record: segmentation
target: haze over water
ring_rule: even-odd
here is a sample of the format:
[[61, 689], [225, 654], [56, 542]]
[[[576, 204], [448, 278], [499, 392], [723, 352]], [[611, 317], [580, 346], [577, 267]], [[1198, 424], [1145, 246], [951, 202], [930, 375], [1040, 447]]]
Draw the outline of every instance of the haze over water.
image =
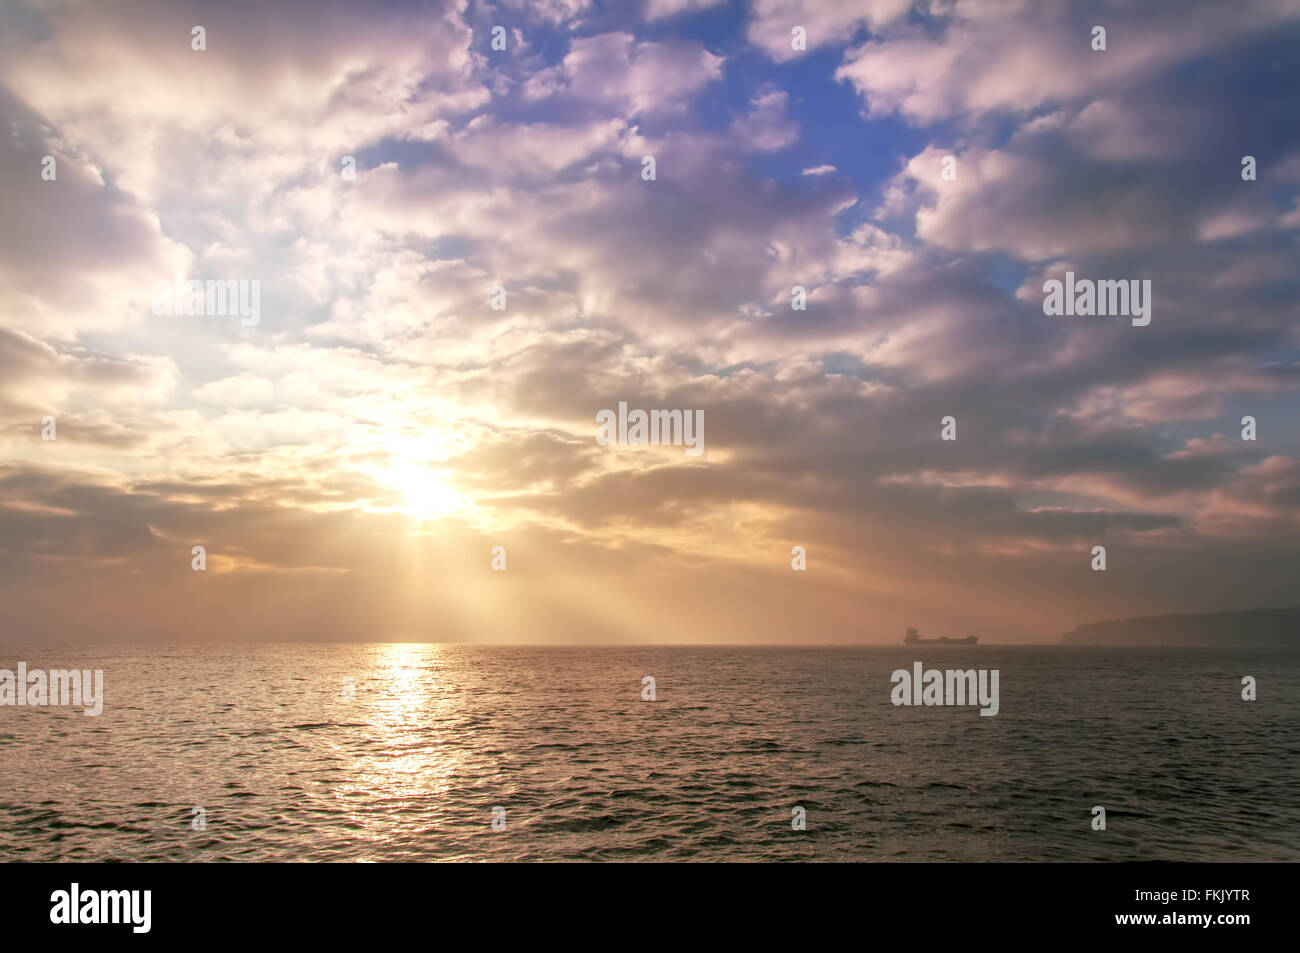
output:
[[[527, 648], [418, 644], [76, 649], [6, 649], [0, 666], [103, 668], [106, 700], [99, 718], [68, 708], [0, 708], [0, 859], [33, 861], [774, 860], [866, 861], [1299, 860], [1300, 651], [1269, 649], [934, 648]], [[977, 707], [896, 707], [890, 703], [891, 672], [918, 661], [935, 668], [999, 668], [1000, 713], [980, 718]], [[1258, 678], [1259, 701], [1241, 701], [1241, 676]], [[1092, 806], [1106, 806], [1107, 831], [1090, 829]], [[657, 701], [641, 700], [641, 678], [656, 678]], [[506, 831], [493, 832], [490, 818], [497, 805], [506, 809]], [[807, 810], [807, 831], [790, 829], [795, 805]], [[193, 807], [204, 808], [206, 831], [191, 830]], [[342, 698], [343, 679], [355, 678], [355, 699]]]

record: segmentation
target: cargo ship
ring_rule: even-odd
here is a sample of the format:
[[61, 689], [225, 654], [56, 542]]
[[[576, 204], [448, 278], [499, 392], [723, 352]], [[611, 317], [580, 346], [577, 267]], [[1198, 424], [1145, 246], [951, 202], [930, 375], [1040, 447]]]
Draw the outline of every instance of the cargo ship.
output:
[[905, 644], [942, 645], [976, 645], [979, 637], [973, 636], [954, 638], [943, 636], [935, 638], [922, 638], [914, 627], [907, 627], [904, 640]]

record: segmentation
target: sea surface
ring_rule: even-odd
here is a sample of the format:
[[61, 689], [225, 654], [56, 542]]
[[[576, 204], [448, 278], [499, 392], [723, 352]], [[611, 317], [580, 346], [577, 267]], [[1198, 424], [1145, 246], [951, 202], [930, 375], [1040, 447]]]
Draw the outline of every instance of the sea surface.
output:
[[[1285, 649], [1128, 649], [1072, 647], [882, 648], [525, 648], [416, 644], [47, 649], [0, 646], [0, 667], [103, 669], [106, 700], [99, 718], [68, 708], [0, 707], [0, 861], [1129, 861], [1300, 861], [1300, 651]], [[891, 704], [891, 673], [921, 660], [927, 668], [998, 668], [1000, 712], [983, 718], [976, 707], [905, 707]], [[1241, 700], [1242, 676], [1258, 679], [1258, 701]], [[1106, 809], [1106, 830], [1092, 830], [1094, 805]], [[655, 678], [655, 701], [642, 700], [644, 676]], [[791, 828], [796, 806], [806, 811], [806, 831]], [[504, 830], [493, 830], [494, 807], [504, 810]]]

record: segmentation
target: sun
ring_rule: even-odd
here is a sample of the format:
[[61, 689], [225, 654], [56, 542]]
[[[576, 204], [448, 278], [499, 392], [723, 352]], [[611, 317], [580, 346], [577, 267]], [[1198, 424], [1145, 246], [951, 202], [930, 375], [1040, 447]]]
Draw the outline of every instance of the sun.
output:
[[400, 510], [409, 516], [423, 520], [434, 519], [463, 511], [469, 502], [448, 483], [438, 470], [427, 464], [408, 461], [402, 461], [378, 476], [381, 481], [401, 493], [403, 500]]

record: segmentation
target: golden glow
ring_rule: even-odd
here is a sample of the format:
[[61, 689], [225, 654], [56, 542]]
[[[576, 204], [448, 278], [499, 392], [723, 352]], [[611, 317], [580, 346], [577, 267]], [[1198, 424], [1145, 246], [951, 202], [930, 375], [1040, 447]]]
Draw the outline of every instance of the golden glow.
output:
[[403, 497], [402, 511], [418, 519], [432, 519], [461, 512], [468, 502], [434, 470], [427, 465], [404, 463], [381, 474], [380, 479], [400, 492]]

